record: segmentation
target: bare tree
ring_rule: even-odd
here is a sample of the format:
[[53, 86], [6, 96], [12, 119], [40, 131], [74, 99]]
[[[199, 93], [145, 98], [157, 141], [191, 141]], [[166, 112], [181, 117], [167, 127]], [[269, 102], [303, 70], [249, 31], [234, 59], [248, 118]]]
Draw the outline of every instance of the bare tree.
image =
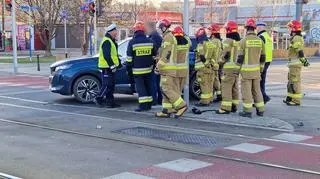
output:
[[255, 9], [253, 16], [257, 19], [255, 20], [262, 21], [263, 19], [263, 13], [266, 8], [266, 4], [265, 0], [256, 0]]

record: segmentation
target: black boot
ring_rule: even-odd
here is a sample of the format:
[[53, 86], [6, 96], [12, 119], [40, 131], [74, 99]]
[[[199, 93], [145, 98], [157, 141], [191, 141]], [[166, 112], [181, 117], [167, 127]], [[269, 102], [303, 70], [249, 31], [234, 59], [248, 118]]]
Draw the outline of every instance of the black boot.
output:
[[262, 117], [264, 116], [264, 112], [260, 112], [257, 108], [256, 112], [257, 116]]
[[239, 116], [243, 117], [252, 118], [252, 113], [246, 112], [241, 112], [240, 111]]
[[104, 107], [104, 102], [102, 97], [97, 97], [94, 99], [94, 103], [99, 107]]
[[215, 99], [214, 98], [213, 103], [217, 103], [222, 101], [222, 96], [221, 95], [217, 95]]
[[198, 103], [196, 104], [195, 105], [195, 106], [200, 107], [206, 107], [210, 105], [208, 104]]
[[117, 108], [121, 107], [121, 105], [114, 103], [110, 103], [105, 106], [108, 108]]
[[292, 100], [292, 98], [291, 97], [287, 97], [285, 98], [287, 99], [283, 100], [283, 103], [287, 104], [291, 102]]
[[232, 113], [236, 113], [237, 111], [237, 106], [234, 104], [232, 104], [232, 108], [231, 111]]

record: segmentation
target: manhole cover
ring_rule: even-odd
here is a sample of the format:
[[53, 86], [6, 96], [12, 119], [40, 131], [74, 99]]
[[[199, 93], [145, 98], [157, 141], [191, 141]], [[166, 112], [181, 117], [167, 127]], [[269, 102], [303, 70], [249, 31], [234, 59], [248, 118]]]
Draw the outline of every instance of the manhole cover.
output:
[[142, 137], [161, 140], [170, 141], [186, 144], [190, 144], [206, 146], [211, 147], [216, 146], [216, 141], [213, 137], [201, 135], [197, 135], [184, 133], [168, 131], [156, 129], [141, 127], [136, 127], [134, 128], [130, 128], [113, 131], [113, 132], [133, 136]]

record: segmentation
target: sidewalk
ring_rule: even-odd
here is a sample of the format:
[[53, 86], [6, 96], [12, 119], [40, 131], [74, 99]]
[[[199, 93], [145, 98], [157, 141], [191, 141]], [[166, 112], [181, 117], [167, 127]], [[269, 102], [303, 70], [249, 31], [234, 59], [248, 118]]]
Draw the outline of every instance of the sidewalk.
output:
[[[37, 63], [35, 62], [28, 64], [18, 64], [18, 73], [34, 75], [41, 76], [49, 76], [50, 74], [50, 67], [51, 63], [40, 63], [40, 71], [37, 71]], [[0, 72], [14, 73], [13, 72], [13, 64], [11, 63], [0, 63]]]

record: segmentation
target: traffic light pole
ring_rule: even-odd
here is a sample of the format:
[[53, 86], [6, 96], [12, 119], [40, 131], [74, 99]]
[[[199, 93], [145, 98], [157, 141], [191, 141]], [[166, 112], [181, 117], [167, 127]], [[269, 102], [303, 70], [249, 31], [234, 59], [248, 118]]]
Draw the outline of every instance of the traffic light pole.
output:
[[[97, 50], [98, 40], [97, 23], [98, 23], [97, 20], [97, 9], [96, 9], [95, 13], [93, 19], [94, 17], [94, 55], [98, 53]], [[97, 5], [97, 0], [94, 0], [95, 5]], [[97, 6], [95, 7], [97, 8]]]
[[17, 39], [16, 18], [16, 13], [15, 15], [16, 8], [16, 4], [15, 0], [13, 0], [12, 3], [12, 38], [13, 54], [13, 63], [14, 73], [16, 74], [18, 71], [17, 54]]
[[[184, 30], [186, 35], [189, 35], [189, 0], [184, 0], [184, 7], [183, 22]], [[188, 107], [190, 105], [189, 94], [189, 79], [190, 81], [189, 72], [189, 61], [188, 59], [187, 68], [187, 77], [184, 89], [184, 99], [187, 104]]]

